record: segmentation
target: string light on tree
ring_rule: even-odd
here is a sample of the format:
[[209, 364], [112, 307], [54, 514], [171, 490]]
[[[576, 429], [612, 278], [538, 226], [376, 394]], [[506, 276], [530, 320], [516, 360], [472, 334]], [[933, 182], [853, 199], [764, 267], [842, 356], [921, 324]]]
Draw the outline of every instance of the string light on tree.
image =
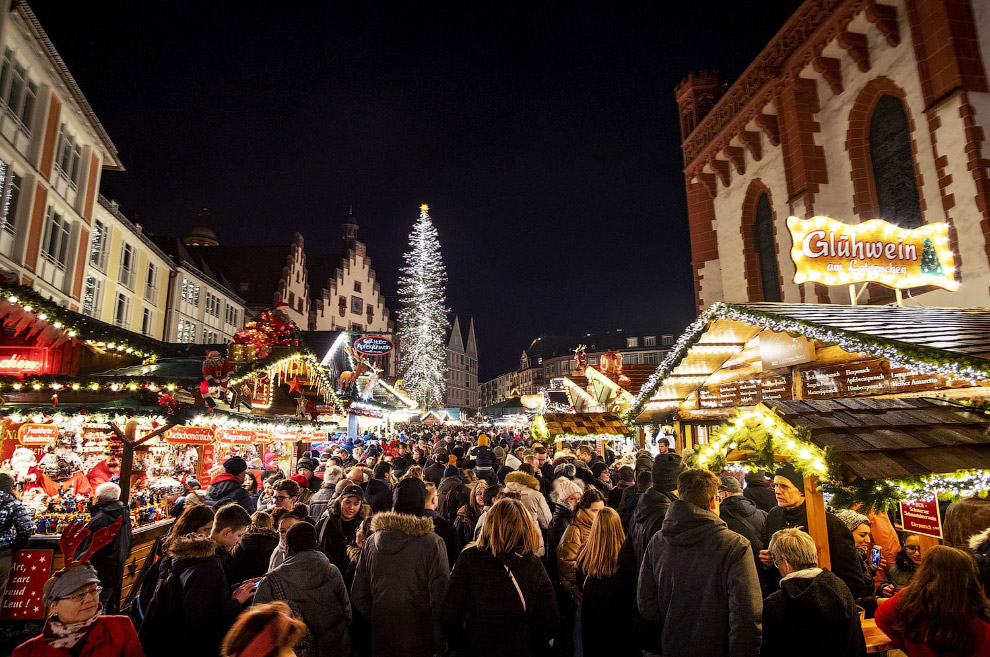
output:
[[445, 303], [446, 273], [442, 260], [438, 234], [430, 218], [428, 204], [420, 206], [420, 215], [409, 238], [410, 250], [404, 254], [405, 266], [400, 270], [398, 319], [400, 327], [399, 334], [404, 386], [409, 395], [424, 408], [441, 404], [445, 392], [446, 348], [445, 339], [449, 325]]

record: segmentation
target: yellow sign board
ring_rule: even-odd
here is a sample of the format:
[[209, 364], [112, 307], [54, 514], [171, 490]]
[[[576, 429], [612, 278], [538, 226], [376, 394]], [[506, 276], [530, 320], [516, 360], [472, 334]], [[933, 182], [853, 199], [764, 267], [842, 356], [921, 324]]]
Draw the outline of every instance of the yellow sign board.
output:
[[793, 241], [791, 256], [796, 266], [795, 283], [818, 283], [826, 285], [847, 285], [862, 282], [873, 282], [900, 289], [933, 285], [955, 292], [960, 287], [955, 278], [954, 256], [949, 246], [947, 223], [928, 224], [916, 229], [906, 229], [877, 218], [860, 224], [846, 224], [824, 216], [802, 219], [793, 216], [786, 219]]

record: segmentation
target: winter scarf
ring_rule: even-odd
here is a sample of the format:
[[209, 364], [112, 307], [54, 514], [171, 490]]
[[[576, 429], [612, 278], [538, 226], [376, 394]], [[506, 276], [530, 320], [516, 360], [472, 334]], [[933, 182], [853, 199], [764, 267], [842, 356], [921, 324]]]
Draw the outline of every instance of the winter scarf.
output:
[[43, 634], [46, 643], [54, 648], [70, 650], [84, 640], [103, 612], [103, 608], [101, 604], [93, 617], [86, 620], [74, 623], [64, 623], [55, 616], [51, 617], [44, 627]]

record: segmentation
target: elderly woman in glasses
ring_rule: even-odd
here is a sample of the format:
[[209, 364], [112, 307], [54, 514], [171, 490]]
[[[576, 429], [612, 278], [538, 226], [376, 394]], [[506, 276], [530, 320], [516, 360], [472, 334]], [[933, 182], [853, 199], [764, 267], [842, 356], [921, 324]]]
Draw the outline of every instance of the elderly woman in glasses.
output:
[[17, 657], [145, 657], [132, 621], [126, 616], [101, 616], [103, 610], [99, 600], [102, 589], [95, 569], [87, 563], [81, 563], [60, 571], [47, 581], [43, 589], [43, 602], [47, 610], [47, 618], [42, 634], [18, 646], [12, 654]]
[[910, 582], [922, 559], [921, 550], [921, 536], [916, 534], [906, 534], [903, 542], [903, 546], [896, 556], [895, 562], [890, 568], [884, 581], [879, 588], [879, 595], [886, 597], [891, 597], [898, 591], [906, 587]]

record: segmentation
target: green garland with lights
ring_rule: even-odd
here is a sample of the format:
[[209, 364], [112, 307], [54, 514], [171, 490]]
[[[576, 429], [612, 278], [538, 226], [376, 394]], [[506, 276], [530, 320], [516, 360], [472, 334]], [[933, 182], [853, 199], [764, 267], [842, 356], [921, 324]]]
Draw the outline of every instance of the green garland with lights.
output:
[[33, 312], [40, 320], [48, 323], [54, 328], [65, 331], [68, 337], [102, 348], [147, 359], [157, 359], [162, 352], [163, 344], [157, 341], [66, 309], [45, 298], [34, 289], [20, 285], [6, 284], [0, 286], [0, 299], [16, 304], [28, 312]]
[[961, 354], [951, 353], [935, 348], [882, 338], [859, 332], [829, 328], [809, 321], [790, 318], [742, 306], [716, 302], [705, 311], [684, 332], [658, 367], [641, 389], [630, 408], [623, 415], [631, 420], [637, 417], [651, 397], [704, 334], [711, 322], [720, 319], [739, 321], [771, 331], [804, 336], [826, 345], [837, 345], [849, 353], [860, 353], [889, 360], [894, 367], [903, 366], [924, 374], [937, 374], [955, 378], [980, 381], [990, 381], [990, 361]]
[[342, 412], [345, 408], [344, 403], [334, 391], [334, 383], [330, 376], [328, 369], [321, 366], [319, 361], [307, 346], [295, 347], [291, 354], [283, 350], [277, 351], [263, 358], [247, 363], [231, 374], [230, 385], [235, 385], [249, 379], [256, 378], [263, 375], [270, 375], [271, 370], [277, 367], [281, 363], [289, 360], [298, 359], [306, 361], [307, 366], [319, 383], [318, 387], [327, 400], [336, 408]]
[[140, 389], [157, 390], [171, 390], [190, 385], [198, 385], [200, 378], [191, 377], [121, 376], [92, 376], [79, 377], [64, 375], [47, 375], [24, 378], [12, 377], [0, 377], [0, 390], [20, 392], [45, 391], [59, 392], [68, 391], [81, 391], [79, 392], [106, 390], [117, 391], [136, 391]]

